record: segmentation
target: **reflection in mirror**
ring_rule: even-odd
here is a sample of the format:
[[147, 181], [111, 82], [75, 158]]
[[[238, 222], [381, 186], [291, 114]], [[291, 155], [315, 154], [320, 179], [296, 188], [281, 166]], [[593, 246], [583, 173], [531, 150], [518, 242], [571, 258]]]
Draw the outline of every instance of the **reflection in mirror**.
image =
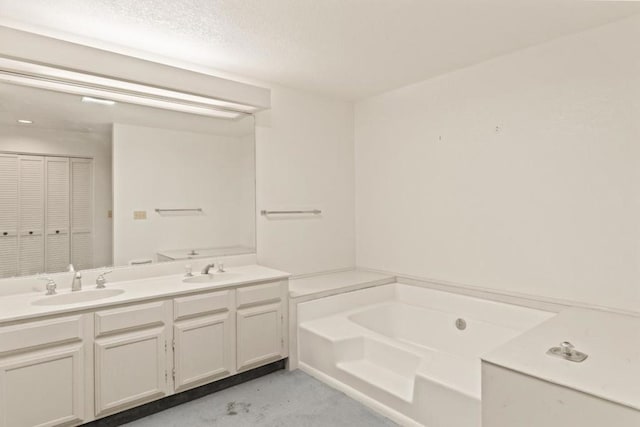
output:
[[115, 265], [133, 265], [175, 260], [255, 252], [255, 157], [253, 116], [247, 115], [233, 121], [123, 103], [83, 102], [81, 96], [22, 86], [0, 83], [0, 278], [66, 271], [70, 263], [78, 270]]

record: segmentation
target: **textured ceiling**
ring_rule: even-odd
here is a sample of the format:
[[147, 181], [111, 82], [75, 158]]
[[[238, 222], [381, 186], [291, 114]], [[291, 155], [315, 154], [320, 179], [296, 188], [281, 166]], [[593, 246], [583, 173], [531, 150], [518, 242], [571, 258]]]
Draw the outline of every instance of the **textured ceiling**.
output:
[[355, 0], [11, 0], [0, 0], [0, 24], [126, 53], [164, 59], [169, 63], [188, 64], [246, 77], [319, 92], [346, 99], [356, 99], [415, 82], [512, 51], [603, 24], [640, 12], [640, 3], [630, 2], [502, 1]]

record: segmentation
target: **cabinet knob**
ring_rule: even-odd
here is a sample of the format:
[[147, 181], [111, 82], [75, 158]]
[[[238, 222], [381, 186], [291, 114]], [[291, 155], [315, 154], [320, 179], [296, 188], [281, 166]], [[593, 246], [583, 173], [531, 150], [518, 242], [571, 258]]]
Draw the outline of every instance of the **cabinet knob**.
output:
[[58, 230], [56, 230], [55, 233], [58, 234], [61, 232]]
[[6, 236], [8, 235], [8, 232], [3, 232], [3, 235]]
[[29, 231], [29, 235], [33, 235], [33, 231]]

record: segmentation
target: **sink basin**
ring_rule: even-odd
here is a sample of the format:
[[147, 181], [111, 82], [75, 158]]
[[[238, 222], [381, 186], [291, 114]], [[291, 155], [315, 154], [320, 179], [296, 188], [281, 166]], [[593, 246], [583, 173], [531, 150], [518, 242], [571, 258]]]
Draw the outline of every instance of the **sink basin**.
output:
[[125, 290], [117, 289], [101, 289], [97, 290], [90, 290], [73, 292], [44, 297], [31, 303], [34, 305], [64, 305], [97, 300], [116, 296], [122, 294]]
[[232, 280], [241, 276], [239, 274], [229, 273], [213, 273], [215, 274], [203, 275], [199, 275], [192, 277], [187, 278], [182, 281], [185, 283], [211, 283], [223, 281], [228, 280]]

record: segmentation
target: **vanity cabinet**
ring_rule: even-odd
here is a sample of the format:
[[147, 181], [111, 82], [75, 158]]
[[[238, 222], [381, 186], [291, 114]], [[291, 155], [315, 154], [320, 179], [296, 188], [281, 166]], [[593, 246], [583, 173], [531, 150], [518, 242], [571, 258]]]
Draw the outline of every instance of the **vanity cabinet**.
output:
[[287, 281], [277, 281], [217, 290], [209, 290], [178, 297], [152, 300], [148, 302], [124, 304], [78, 315], [69, 315], [0, 326], [0, 427], [45, 427], [78, 425], [236, 374], [286, 357], [288, 348], [286, 331], [287, 319]]
[[285, 328], [287, 324], [285, 320], [285, 305], [286, 285], [281, 282], [275, 282], [237, 289], [237, 370], [241, 371], [250, 369], [286, 357]]
[[86, 398], [84, 383], [85, 373], [84, 320], [82, 316], [71, 316], [2, 327], [0, 327], [0, 427], [42, 427], [79, 424], [85, 420]]
[[173, 341], [174, 371], [174, 388], [177, 393], [230, 375], [235, 373], [235, 317], [234, 290], [224, 290], [205, 294], [178, 298], [174, 299], [174, 337]]
[[170, 303], [165, 301], [141, 304], [108, 310], [99, 311], [94, 314], [95, 330], [94, 352], [95, 372], [95, 406], [96, 416], [107, 415], [163, 397], [169, 392], [168, 324], [170, 320]]

